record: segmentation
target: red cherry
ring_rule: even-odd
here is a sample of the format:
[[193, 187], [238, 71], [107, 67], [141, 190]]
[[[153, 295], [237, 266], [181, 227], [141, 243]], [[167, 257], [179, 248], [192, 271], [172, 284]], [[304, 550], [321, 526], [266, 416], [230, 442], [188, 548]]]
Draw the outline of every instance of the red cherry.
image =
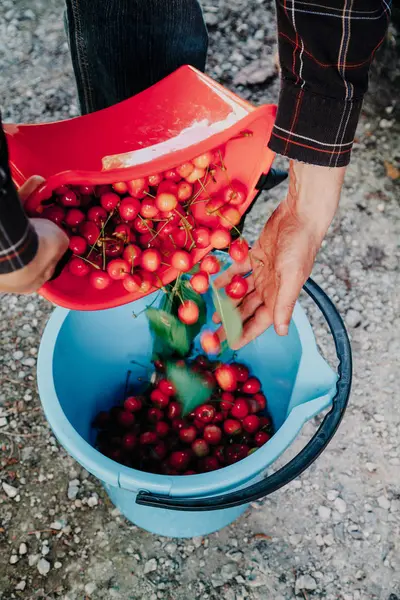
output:
[[194, 169], [191, 174], [186, 177], [185, 176], [186, 181], [192, 184], [199, 180], [203, 179], [205, 175], [205, 169], [198, 168], [194, 168]]
[[82, 277], [82, 276], [86, 276], [90, 271], [90, 265], [81, 258], [77, 257], [73, 257], [69, 262], [69, 270], [72, 275]]
[[158, 270], [161, 264], [161, 255], [159, 251], [155, 249], [147, 249], [142, 252], [141, 258], [141, 265], [146, 271], [154, 272]]
[[61, 225], [64, 219], [66, 212], [61, 206], [53, 205], [45, 208], [42, 214], [42, 218], [48, 219], [58, 225]]
[[191, 197], [193, 193], [193, 187], [190, 183], [186, 182], [181, 182], [178, 184], [177, 197], [179, 202], [184, 202], [190, 198], [192, 198]]
[[178, 173], [181, 178], [185, 178], [189, 176], [193, 171], [195, 167], [194, 167], [193, 163], [190, 162], [186, 162], [176, 168], [176, 172]]
[[167, 417], [171, 420], [172, 420], [180, 416], [181, 412], [181, 405], [179, 402], [173, 401], [168, 405]]
[[122, 194], [126, 194], [128, 190], [128, 187], [126, 182], [117, 182], [113, 184], [112, 185], [113, 188], [117, 193]]
[[237, 381], [241, 383], [246, 382], [249, 376], [249, 371], [247, 367], [241, 364], [237, 363], [233, 363], [232, 366], [234, 368], [236, 375]]
[[139, 213], [141, 206], [140, 201], [136, 198], [131, 197], [127, 196], [120, 202], [119, 209], [119, 213], [122, 219], [128, 222], [132, 221], [136, 218]]
[[259, 417], [260, 421], [260, 429], [264, 428], [268, 428], [270, 427], [272, 423], [270, 418], [264, 415]]
[[156, 218], [159, 214], [159, 210], [155, 204], [155, 200], [154, 199], [149, 197], [144, 199], [143, 200], [141, 204], [140, 213], [144, 218], [152, 219]]
[[157, 443], [158, 441], [158, 437], [156, 433], [151, 431], [143, 432], [140, 436], [140, 444], [143, 445], [152, 445]]
[[166, 437], [169, 432], [170, 428], [168, 424], [164, 421], [158, 421], [155, 426], [155, 430], [157, 434], [160, 438], [162, 438]]
[[87, 218], [89, 221], [93, 221], [98, 227], [102, 227], [107, 219], [108, 215], [107, 211], [101, 206], [96, 205], [98, 206], [93, 206], [88, 210], [87, 214]]
[[153, 407], [148, 410], [147, 415], [148, 421], [152, 423], [155, 423], [162, 420], [164, 415], [163, 411], [156, 407]]
[[76, 208], [72, 208], [67, 211], [67, 212], [64, 220], [66, 225], [72, 228], [74, 228], [78, 226], [85, 220], [85, 216], [84, 214], [80, 209]]
[[215, 355], [219, 354], [221, 350], [221, 345], [218, 336], [215, 332], [209, 331], [205, 331], [201, 334], [200, 343], [202, 348], [204, 352], [208, 354]]
[[167, 447], [164, 441], [161, 440], [152, 448], [151, 453], [158, 460], [164, 460], [167, 454]]
[[249, 408], [247, 402], [245, 398], [241, 398], [239, 397], [235, 402], [233, 407], [231, 409], [231, 415], [236, 418], [238, 419], [242, 419], [246, 417], [249, 413]]
[[221, 467], [217, 458], [213, 456], [206, 456], [202, 461], [202, 468], [204, 472], [208, 472], [219, 469]]
[[199, 419], [195, 418], [193, 422], [193, 423], [199, 432], [203, 432], [203, 431], [205, 427], [205, 423], [203, 422]]
[[118, 422], [122, 427], [127, 428], [131, 427], [134, 424], [135, 420], [134, 414], [130, 412], [125, 410], [121, 410], [118, 415], [117, 420], [118, 418]]
[[136, 396], [129, 396], [124, 402], [124, 408], [128, 411], [133, 412], [137, 412], [141, 410], [143, 404], [141, 398], [140, 398]]
[[70, 208], [71, 207], [76, 207], [80, 206], [80, 200], [76, 193], [71, 190], [66, 191], [63, 195], [59, 197], [59, 201], [62, 206]]
[[254, 415], [247, 415], [243, 420], [242, 424], [245, 431], [252, 434], [256, 433], [259, 430], [260, 426], [260, 421], [258, 416]]
[[264, 394], [260, 392], [259, 392], [255, 394], [254, 395], [254, 399], [257, 403], [259, 412], [260, 411], [264, 411], [267, 403], [266, 398]]
[[235, 399], [234, 395], [228, 392], [223, 392], [221, 396], [221, 400], [220, 404], [221, 410], [226, 411], [230, 411], [233, 406]]
[[140, 286], [140, 290], [142, 294], [146, 294], [150, 291], [154, 284], [153, 278], [151, 274], [152, 273], [150, 273], [146, 271], [139, 271], [138, 273], [140, 276], [142, 281]]
[[69, 248], [74, 254], [81, 255], [85, 254], [87, 250], [87, 243], [85, 239], [83, 237], [79, 236], [72, 236], [69, 240]]
[[204, 371], [201, 375], [201, 377], [203, 381], [203, 385], [209, 389], [213, 389], [216, 385], [216, 380], [213, 373], [209, 371]]
[[230, 203], [232, 205], [238, 205], [242, 204], [245, 200], [247, 196], [247, 190], [245, 186], [239, 181], [232, 181], [230, 185], [223, 190], [222, 193], [224, 199], [226, 203]]
[[175, 432], [179, 432], [180, 430], [186, 426], [186, 425], [185, 421], [181, 418], [176, 418], [172, 420], [172, 428]]
[[241, 238], [233, 241], [230, 246], [229, 253], [232, 259], [236, 262], [242, 263], [247, 259], [249, 250], [248, 244], [245, 239]]
[[114, 210], [118, 205], [120, 201], [120, 197], [116, 194], [112, 192], [109, 192], [102, 195], [101, 195], [100, 199], [100, 203], [103, 208], [108, 212], [110, 212]]
[[137, 217], [133, 222], [133, 228], [138, 232], [143, 234], [145, 233], [149, 233], [153, 235], [152, 233], [153, 223], [152, 221], [148, 219], [144, 219], [140, 217]]
[[167, 379], [161, 379], [158, 384], [158, 387], [160, 391], [164, 394], [168, 396], [173, 396], [177, 393], [175, 387], [172, 382]]
[[170, 467], [180, 472], [186, 470], [191, 458], [191, 453], [187, 450], [176, 451], [172, 452], [168, 460]]
[[161, 182], [163, 178], [162, 175], [157, 173], [158, 174], [153, 174], [148, 176], [148, 183], [151, 187], [155, 187], [159, 185]]
[[228, 247], [231, 242], [231, 236], [229, 232], [225, 229], [217, 228], [212, 233], [210, 237], [210, 242], [213, 248], [219, 249], [223, 249]]
[[197, 439], [192, 442], [191, 448], [194, 453], [197, 457], [204, 457], [208, 455], [209, 453], [209, 446], [205, 440], [203, 439]]
[[139, 178], [130, 181], [126, 181], [127, 185], [128, 191], [130, 195], [136, 198], [143, 198], [148, 191], [148, 184], [145, 178]]
[[113, 234], [116, 238], [122, 240], [124, 244], [126, 244], [135, 240], [135, 236], [129, 225], [125, 223], [119, 223], [115, 228]]
[[205, 208], [206, 215], [211, 216], [218, 217], [220, 213], [220, 209], [224, 206], [224, 201], [221, 197], [217, 196], [210, 200], [206, 203]]
[[127, 261], [122, 259], [114, 259], [109, 262], [107, 266], [107, 271], [112, 280], [121, 280], [125, 278], [129, 273], [130, 267]]
[[211, 423], [213, 420], [215, 416], [215, 409], [212, 405], [208, 404], [204, 404], [200, 406], [198, 406], [195, 410], [196, 418], [203, 422], [204, 423]]
[[95, 187], [95, 194], [99, 199], [102, 195], [112, 192], [112, 188], [111, 185], [100, 185]]
[[220, 443], [222, 436], [222, 431], [217, 425], [211, 424], [205, 426], [203, 433], [203, 437], [208, 443], [212, 445], [216, 445]]
[[137, 245], [133, 244], [128, 244], [125, 248], [123, 252], [123, 257], [128, 263], [130, 265], [136, 266], [140, 264], [140, 258], [142, 251]]
[[229, 205], [225, 205], [219, 212], [221, 225], [229, 229], [239, 224], [241, 219], [241, 215], [239, 211], [234, 207]]
[[210, 232], [207, 228], [203, 227], [198, 227], [200, 228], [194, 228], [192, 232], [192, 235], [195, 242], [197, 248], [205, 248], [209, 246], [210, 244]]
[[220, 446], [216, 446], [213, 450], [213, 456], [215, 456], [220, 464], [224, 464], [225, 462], [225, 447], [222, 445], [218, 445]]
[[62, 185], [53, 190], [53, 193], [57, 196], [61, 196], [69, 192], [70, 191], [68, 187], [66, 185]]
[[161, 408], [165, 408], [169, 403], [169, 396], [163, 394], [160, 390], [156, 388], [151, 392], [150, 397], [151, 401], [158, 407]]
[[218, 273], [220, 269], [220, 264], [218, 260], [215, 256], [209, 255], [204, 258], [203, 259], [200, 264], [200, 268], [201, 270], [206, 272], [211, 275]]
[[137, 441], [136, 435], [132, 433], [126, 433], [122, 439], [122, 445], [124, 449], [129, 451], [135, 448]]
[[237, 378], [235, 370], [231, 365], [222, 365], [215, 370], [215, 377], [220, 388], [225, 391], [232, 392], [236, 390], [237, 386]]
[[210, 152], [207, 152], [193, 159], [192, 163], [193, 162], [194, 166], [200, 169], [206, 169], [210, 164], [214, 155]]
[[197, 357], [195, 359], [195, 363], [201, 367], [202, 369], [206, 369], [210, 366], [210, 362], [207, 356], [203, 355], [197, 355]]
[[188, 470], [184, 472], [183, 475], [195, 475], [197, 474], [196, 471], [192, 470]]
[[173, 211], [176, 207], [178, 203], [177, 197], [170, 193], [161, 193], [157, 195], [155, 203], [157, 209], [163, 212]]
[[98, 226], [92, 221], [85, 221], [80, 225], [79, 230], [81, 236], [85, 238], [89, 245], [94, 245], [100, 236], [100, 230]]
[[223, 426], [225, 433], [230, 436], [239, 434], [241, 432], [242, 428], [240, 421], [233, 419], [228, 419], [224, 422]]
[[249, 412], [250, 414], [254, 414], [258, 412], [259, 412], [259, 407], [257, 401], [253, 398], [249, 398], [248, 400]]
[[261, 385], [258, 379], [254, 377], [250, 377], [242, 386], [242, 391], [243, 393], [253, 395], [259, 392], [261, 388]]
[[117, 238], [118, 239], [110, 239], [105, 242], [105, 252], [106, 256], [112, 258], [116, 258], [122, 255], [123, 251], [124, 245], [123, 241]]
[[260, 447], [266, 443], [271, 437], [271, 435], [263, 431], [260, 431], [256, 433], [254, 437], [254, 441], [258, 447]]
[[90, 273], [89, 278], [89, 282], [92, 287], [98, 290], [104, 290], [112, 284], [112, 280], [108, 273], [99, 269], [96, 269]]
[[136, 274], [127, 274], [125, 278], [123, 279], [122, 283], [125, 290], [130, 293], [135, 293], [140, 291], [140, 287], [142, 282], [140, 276]]
[[178, 174], [177, 169], [170, 169], [164, 172], [164, 178], [169, 181], [170, 180], [176, 182], [180, 181], [181, 177], [179, 173]]
[[207, 292], [209, 288], [209, 278], [207, 273], [203, 271], [199, 271], [199, 272], [193, 275], [190, 280], [191, 287], [198, 293], [203, 294]]
[[246, 294], [248, 290], [248, 285], [247, 280], [239, 275], [234, 275], [229, 283], [225, 287], [226, 294], [230, 297], [234, 299], [239, 299], [243, 298]]
[[198, 321], [199, 315], [199, 310], [198, 306], [194, 301], [190, 300], [186, 300], [179, 306], [178, 311], [178, 316], [180, 320], [187, 325], [192, 325]]
[[157, 190], [157, 194], [166, 193], [171, 194], [175, 196], [177, 196], [177, 191], [178, 187], [176, 183], [170, 180], [163, 180], [159, 185]]
[[181, 250], [176, 250], [173, 254], [171, 258], [171, 266], [178, 271], [185, 272], [189, 271], [192, 267], [192, 259], [189, 253], [185, 251]]
[[196, 428], [194, 425], [190, 425], [186, 427], [182, 427], [179, 431], [179, 436], [181, 441], [185, 443], [192, 444], [192, 443], [196, 438], [198, 433]]
[[122, 452], [120, 448], [115, 448], [110, 451], [109, 457], [113, 460], [117, 462], [121, 462], [122, 458]]

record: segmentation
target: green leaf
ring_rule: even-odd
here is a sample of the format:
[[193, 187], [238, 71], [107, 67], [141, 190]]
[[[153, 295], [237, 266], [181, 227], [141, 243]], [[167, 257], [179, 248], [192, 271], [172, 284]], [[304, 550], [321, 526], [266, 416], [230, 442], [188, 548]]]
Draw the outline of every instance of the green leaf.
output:
[[146, 310], [146, 314], [149, 321], [150, 327], [155, 337], [155, 341], [153, 350], [153, 354], [165, 357], [171, 356], [176, 353], [183, 357], [186, 356], [189, 351], [191, 343], [186, 326], [174, 315], [164, 310], [150, 308]]
[[220, 317], [225, 330], [227, 342], [230, 347], [234, 344], [241, 338], [243, 329], [242, 324], [242, 320], [239, 312], [224, 292], [222, 292], [216, 288], [214, 283], [210, 280], [210, 282], [212, 289], [214, 306]]
[[167, 377], [174, 385], [177, 392], [177, 396], [182, 405], [182, 415], [184, 416], [191, 412], [198, 406], [206, 402], [210, 397], [213, 391], [212, 388], [206, 386], [202, 378], [191, 371], [187, 366], [183, 367], [179, 367], [173, 363], [167, 363]]

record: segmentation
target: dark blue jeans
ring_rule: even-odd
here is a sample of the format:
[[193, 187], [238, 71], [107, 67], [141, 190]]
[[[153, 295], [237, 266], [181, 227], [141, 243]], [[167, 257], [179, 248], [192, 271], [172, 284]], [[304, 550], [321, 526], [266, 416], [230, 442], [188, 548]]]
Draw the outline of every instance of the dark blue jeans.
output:
[[208, 36], [201, 9], [197, 0], [66, 0], [66, 25], [82, 115], [107, 107], [125, 99], [149, 87], [184, 64], [190, 64], [201, 70], [205, 68], [208, 40]]

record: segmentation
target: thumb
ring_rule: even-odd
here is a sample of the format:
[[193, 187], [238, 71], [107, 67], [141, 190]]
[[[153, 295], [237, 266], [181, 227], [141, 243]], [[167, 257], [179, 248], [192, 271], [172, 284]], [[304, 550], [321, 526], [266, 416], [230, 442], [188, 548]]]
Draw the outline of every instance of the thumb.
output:
[[278, 291], [276, 297], [273, 317], [274, 327], [277, 334], [283, 336], [287, 335], [294, 308], [299, 295], [306, 278], [304, 276], [302, 271], [298, 270], [290, 273], [281, 274], [279, 279], [280, 281]]
[[42, 176], [34, 175], [27, 179], [21, 186], [18, 190], [18, 194], [23, 204], [33, 192], [46, 181]]

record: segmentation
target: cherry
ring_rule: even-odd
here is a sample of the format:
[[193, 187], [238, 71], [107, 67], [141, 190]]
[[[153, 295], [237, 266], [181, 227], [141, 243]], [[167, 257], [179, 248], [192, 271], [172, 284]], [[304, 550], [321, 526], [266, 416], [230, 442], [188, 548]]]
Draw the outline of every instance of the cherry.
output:
[[167, 212], [172, 211], [177, 207], [178, 201], [175, 195], [171, 193], [166, 193], [164, 192], [157, 195], [155, 202], [157, 209], [163, 212]]
[[133, 412], [137, 412], [141, 410], [143, 404], [142, 399], [136, 396], [128, 396], [124, 402], [124, 408], [128, 411]]
[[123, 257], [127, 262], [130, 265], [136, 266], [140, 264], [141, 261], [140, 258], [142, 251], [137, 245], [133, 244], [128, 244], [125, 248], [123, 252]]
[[134, 220], [137, 216], [141, 210], [141, 206], [140, 201], [136, 198], [131, 197], [127, 196], [120, 202], [119, 209], [119, 214], [123, 220], [129, 222]]
[[178, 187], [176, 183], [170, 180], [163, 180], [158, 187], [157, 192], [157, 194], [166, 193], [172, 194], [177, 197], [177, 193]]
[[182, 272], [188, 272], [192, 267], [192, 259], [189, 253], [183, 250], [176, 250], [173, 254], [171, 258], [171, 266], [175, 269]]
[[192, 162], [186, 162], [176, 168], [176, 172], [178, 173], [181, 178], [185, 178], [189, 176], [193, 171], [195, 167], [194, 166]]
[[191, 174], [186, 177], [185, 178], [186, 181], [192, 184], [199, 180], [204, 178], [205, 174], [205, 170], [200, 168], [194, 168], [194, 169]]
[[166, 395], [156, 388], [151, 392], [150, 397], [151, 401], [158, 407], [160, 408], [164, 408], [168, 406], [169, 402], [169, 396]]
[[89, 282], [92, 287], [99, 290], [103, 290], [110, 286], [112, 282], [112, 280], [108, 273], [99, 269], [96, 269], [90, 273], [89, 278]]
[[107, 219], [108, 214], [106, 210], [101, 206], [95, 205], [97, 206], [93, 206], [88, 210], [87, 214], [87, 218], [89, 221], [93, 221], [98, 227], [102, 227]]
[[205, 331], [201, 334], [200, 343], [202, 348], [204, 352], [208, 354], [215, 355], [219, 354], [221, 350], [221, 345], [218, 336], [215, 332], [209, 331]]
[[205, 207], [205, 211], [207, 215], [212, 216], [216, 216], [219, 214], [219, 210], [224, 206], [224, 200], [220, 197], [216, 196], [207, 202]]
[[193, 423], [199, 432], [203, 432], [203, 431], [205, 427], [205, 423], [199, 419], [195, 418], [193, 422]]
[[258, 416], [256, 415], [247, 415], [243, 420], [242, 425], [244, 430], [249, 433], [253, 434], [257, 432], [259, 430], [260, 426], [260, 420]]
[[221, 396], [221, 400], [220, 404], [221, 410], [226, 411], [230, 411], [234, 403], [235, 399], [234, 395], [229, 392], [223, 392]]
[[87, 243], [85, 239], [83, 237], [79, 236], [72, 236], [69, 240], [69, 248], [74, 254], [78, 255], [82, 255], [86, 253], [87, 249]]
[[189, 183], [185, 181], [186, 182], [181, 182], [178, 184], [177, 197], [179, 202], [184, 202], [190, 198], [192, 196], [193, 192], [193, 186]]
[[202, 458], [201, 464], [203, 471], [207, 472], [219, 469], [221, 467], [217, 458], [213, 456], [206, 456], [203, 460]]
[[155, 426], [155, 430], [157, 434], [160, 438], [162, 438], [166, 437], [169, 432], [170, 428], [168, 424], [164, 421], [158, 421]]
[[143, 433], [140, 435], [140, 444], [143, 445], [152, 445], [157, 443], [158, 441], [158, 437], [156, 433], [152, 431], [148, 431]]
[[53, 193], [58, 196], [61, 196], [69, 192], [70, 191], [68, 187], [65, 185], [61, 185], [54, 190]]
[[113, 460], [117, 462], [121, 462], [122, 458], [122, 452], [120, 448], [115, 448], [110, 451], [109, 457]]
[[257, 403], [258, 407], [258, 410], [261, 411], [265, 410], [267, 402], [264, 394], [260, 392], [259, 392], [255, 394], [254, 395], [254, 399]]
[[172, 429], [177, 432], [181, 431], [180, 430], [186, 426], [186, 425], [185, 421], [181, 418], [174, 418], [172, 421]]
[[222, 365], [216, 369], [214, 374], [219, 387], [223, 390], [228, 392], [232, 392], [236, 390], [237, 386], [237, 378], [235, 369], [231, 365]]
[[129, 265], [127, 261], [122, 259], [114, 259], [109, 262], [107, 266], [107, 271], [112, 280], [121, 280], [125, 278], [129, 273], [129, 269], [130, 269]]
[[263, 431], [260, 431], [255, 434], [254, 439], [255, 444], [259, 447], [265, 444], [271, 437], [271, 435]]
[[120, 197], [116, 194], [112, 192], [108, 192], [100, 196], [100, 203], [103, 208], [108, 212], [110, 212], [114, 210], [118, 205], [120, 201]]
[[203, 227], [198, 227], [200, 228], [194, 228], [192, 232], [192, 235], [196, 245], [196, 247], [201, 248], [205, 248], [209, 246], [210, 244], [210, 232], [207, 228]]
[[156, 459], [157, 460], [164, 460], [167, 454], [167, 447], [164, 441], [161, 440], [152, 448], [151, 453]]
[[182, 427], [179, 431], [179, 437], [182, 442], [190, 444], [196, 439], [198, 433], [196, 428], [194, 425], [190, 425], [186, 427]]
[[239, 421], [235, 419], [228, 419], [224, 422], [223, 426], [225, 433], [230, 436], [239, 434], [241, 432], [242, 428], [240, 421]]
[[239, 211], [234, 207], [229, 205], [225, 205], [219, 212], [221, 225], [229, 229], [239, 224], [241, 219], [241, 215]]
[[153, 223], [151, 220], [138, 217], [134, 220], [133, 225], [133, 227], [137, 232], [142, 233], [152, 233]]
[[209, 371], [204, 371], [202, 374], [203, 385], [208, 388], [213, 389], [216, 385], [216, 381], [215, 377], [213, 373]]
[[214, 424], [209, 424], [205, 426], [203, 433], [203, 437], [208, 443], [212, 445], [216, 445], [220, 443], [222, 437], [222, 433], [221, 428]]
[[202, 369], [205, 369], [209, 367], [210, 365], [210, 361], [209, 361], [207, 356], [203, 355], [198, 355], [195, 360], [195, 363], [199, 365]]
[[71, 207], [76, 207], [80, 206], [80, 200], [76, 193], [71, 190], [69, 190], [59, 197], [59, 201], [62, 206], [70, 208]]
[[149, 272], [145, 271], [138, 272], [142, 280], [140, 286], [140, 290], [142, 294], [146, 294], [150, 291], [154, 284], [153, 280], [153, 276]]
[[134, 449], [137, 444], [137, 438], [135, 434], [133, 433], [128, 433], [123, 436], [122, 441], [122, 445], [124, 449], [129, 451], [133, 449]]
[[247, 195], [247, 190], [245, 186], [239, 181], [232, 181], [230, 186], [226, 187], [222, 192], [223, 197], [226, 203], [230, 203], [232, 205], [238, 205], [242, 204], [245, 200]]
[[129, 194], [136, 198], [143, 198], [148, 191], [148, 184], [145, 178], [139, 178], [126, 182]]
[[95, 195], [100, 198], [103, 194], [106, 194], [112, 192], [112, 188], [111, 185], [103, 184], [105, 185], [102, 185], [96, 186], [95, 191]]
[[210, 242], [213, 247], [217, 249], [223, 249], [228, 247], [231, 241], [231, 236], [229, 232], [225, 229], [221, 228], [217, 228], [212, 233], [210, 238]]
[[211, 423], [213, 420], [215, 416], [215, 409], [212, 405], [208, 404], [204, 404], [200, 406], [198, 406], [195, 410], [196, 418], [200, 420], [201, 422], [206, 423]]
[[169, 404], [167, 412], [167, 417], [171, 420], [172, 420], [180, 416], [181, 412], [181, 404], [178, 402], [174, 401]]
[[149, 422], [155, 423], [162, 420], [164, 415], [163, 411], [162, 411], [157, 407], [153, 407], [149, 409], [147, 413], [147, 417]]
[[180, 450], [172, 452], [168, 460], [170, 467], [178, 471], [184, 471], [186, 470], [191, 458], [191, 453], [187, 450]]
[[260, 429], [268, 427], [272, 426], [271, 425], [271, 420], [269, 417], [263, 416], [261, 416], [259, 417], [260, 421]]
[[107, 426], [109, 424], [110, 420], [110, 416], [109, 412], [105, 411], [100, 411], [96, 416], [93, 422], [93, 426], [99, 428], [103, 428]]
[[158, 270], [161, 264], [161, 256], [160, 252], [156, 249], [147, 249], [142, 252], [141, 258], [141, 265], [146, 271], [154, 272]]
[[89, 245], [94, 245], [100, 236], [100, 230], [98, 226], [92, 221], [85, 221], [80, 225], [79, 230], [80, 234], [85, 238]]
[[135, 240], [135, 236], [131, 229], [129, 225], [125, 223], [119, 223], [115, 228], [113, 234], [116, 238], [121, 240], [126, 244]]
[[209, 255], [204, 258], [203, 259], [200, 264], [200, 268], [201, 270], [206, 272], [211, 275], [218, 273], [220, 269], [220, 264], [218, 260], [215, 256], [211, 255]]
[[234, 275], [229, 283], [225, 287], [226, 294], [230, 297], [234, 299], [239, 299], [243, 298], [246, 294], [248, 290], [248, 284], [245, 278], [239, 275]]
[[247, 367], [241, 364], [237, 363], [233, 363], [232, 366], [235, 370], [236, 376], [238, 382], [243, 383], [248, 379], [249, 375], [249, 371]]
[[128, 190], [128, 187], [126, 182], [115, 182], [117, 183], [113, 183], [112, 186], [115, 191], [120, 194], [126, 194]]
[[80, 209], [76, 208], [72, 208], [67, 211], [67, 212], [64, 219], [65, 224], [69, 227], [74, 228], [81, 224], [85, 219], [85, 215], [84, 214]]
[[254, 377], [249, 377], [245, 383], [243, 383], [242, 390], [243, 393], [253, 395], [259, 392], [261, 388], [261, 385], [258, 379]]
[[192, 243], [192, 242], [188, 233], [187, 230], [181, 229], [175, 229], [175, 225], [171, 225], [174, 228], [170, 235], [170, 237], [175, 245], [177, 247], [189, 249]]
[[248, 400], [249, 412], [250, 414], [254, 414], [258, 412], [259, 412], [259, 407], [257, 401], [253, 398], [249, 398]]
[[232, 259], [236, 262], [242, 263], [246, 260], [248, 256], [249, 248], [247, 242], [242, 237], [233, 241], [230, 246], [229, 253]]
[[161, 183], [163, 179], [162, 175], [157, 173], [158, 174], [153, 174], [148, 176], [147, 181], [148, 179], [148, 183], [151, 187], [155, 187], [157, 186]]
[[247, 402], [245, 398], [239, 398], [241, 397], [237, 398], [232, 408], [231, 409], [231, 415], [236, 418], [238, 419], [242, 419], [246, 417], [249, 413], [249, 408]]
[[186, 300], [179, 306], [178, 311], [178, 316], [181, 322], [187, 325], [192, 325], [198, 321], [199, 315], [199, 310], [198, 306], [194, 301], [190, 300]]
[[152, 198], [147, 197], [143, 200], [141, 204], [140, 213], [144, 218], [148, 218], [151, 219], [156, 218], [159, 214], [159, 210], [155, 204], [155, 200]]
[[127, 274], [125, 278], [123, 279], [122, 283], [125, 290], [130, 293], [135, 293], [140, 291], [140, 287], [142, 282], [140, 276], [136, 274]]
[[188, 470], [184, 472], [183, 475], [195, 475], [197, 474], [196, 471], [192, 470]]
[[111, 258], [116, 258], [122, 255], [124, 246], [123, 241], [119, 239], [110, 239], [105, 242], [105, 255]]
[[72, 275], [82, 277], [82, 276], [86, 276], [90, 271], [90, 265], [81, 258], [77, 257], [73, 257], [69, 262], [69, 270]]
[[61, 225], [64, 219], [66, 213], [64, 209], [60, 206], [52, 205], [45, 208], [42, 214], [42, 218], [48, 219], [58, 225]]
[[164, 394], [168, 396], [173, 396], [177, 393], [175, 387], [172, 382], [167, 379], [161, 379], [158, 384], [158, 389]]
[[194, 453], [197, 457], [204, 457], [208, 455], [210, 450], [209, 447], [208, 443], [203, 439], [198, 439], [194, 440], [191, 446], [191, 448]]
[[199, 271], [199, 272], [193, 275], [190, 280], [191, 287], [198, 293], [203, 294], [207, 292], [209, 288], [209, 278], [207, 273], [203, 271]]
[[210, 164], [212, 160], [213, 156], [211, 152], [207, 152], [193, 159], [192, 163], [193, 162], [194, 166], [200, 169], [206, 169]]
[[125, 410], [121, 410], [119, 413], [117, 418], [118, 422], [122, 427], [127, 428], [131, 427], [134, 424], [135, 420], [134, 414], [130, 412]]
[[216, 446], [213, 450], [213, 456], [215, 456], [220, 464], [224, 464], [225, 462], [225, 447], [222, 445], [218, 445], [220, 446]]

